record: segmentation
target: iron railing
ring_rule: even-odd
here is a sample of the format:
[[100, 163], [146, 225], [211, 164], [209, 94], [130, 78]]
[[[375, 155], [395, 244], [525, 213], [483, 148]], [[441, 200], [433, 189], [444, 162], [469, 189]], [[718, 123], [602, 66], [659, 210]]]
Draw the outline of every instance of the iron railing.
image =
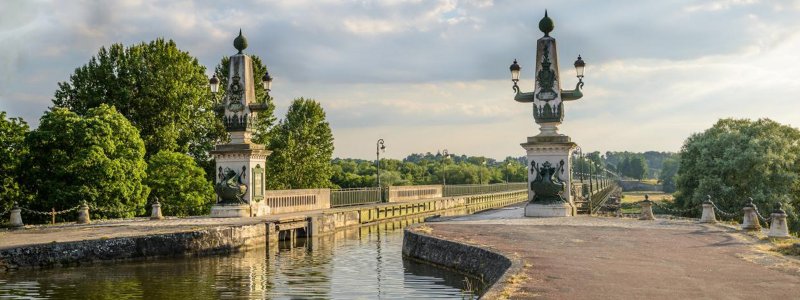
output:
[[376, 203], [380, 203], [385, 189], [374, 187], [369, 188], [351, 188], [331, 190], [331, 207], [340, 207], [345, 206], [367, 204]]
[[446, 197], [467, 195], [484, 194], [520, 190], [527, 190], [527, 182], [522, 182], [520, 183], [506, 183], [483, 185], [476, 184], [454, 185], [445, 185], [443, 191], [443, 196]]
[[[331, 207], [341, 207], [346, 206], [379, 203], [383, 201], [390, 202], [387, 188], [368, 187], [370, 188], [357, 188], [337, 189], [331, 190]], [[521, 183], [512, 183], [486, 184], [482, 185], [478, 184], [449, 185], [443, 186], [443, 197], [461, 196], [468, 195], [485, 194], [521, 190], [527, 190], [527, 185], [526, 181]]]

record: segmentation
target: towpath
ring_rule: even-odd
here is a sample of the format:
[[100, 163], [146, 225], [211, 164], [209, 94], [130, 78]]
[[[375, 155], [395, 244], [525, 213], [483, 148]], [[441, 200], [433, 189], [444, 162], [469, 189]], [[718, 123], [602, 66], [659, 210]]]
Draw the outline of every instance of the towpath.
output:
[[[524, 218], [521, 205], [429, 224], [434, 236], [489, 248], [499, 252], [524, 264], [522, 271], [526, 277], [513, 293], [511, 299], [797, 299], [800, 295], [800, 261], [765, 250], [765, 242], [725, 226], [701, 224], [690, 220], [666, 220], [644, 221], [632, 219], [579, 216], [568, 218]], [[514, 285], [507, 285], [508, 290], [514, 290]]]

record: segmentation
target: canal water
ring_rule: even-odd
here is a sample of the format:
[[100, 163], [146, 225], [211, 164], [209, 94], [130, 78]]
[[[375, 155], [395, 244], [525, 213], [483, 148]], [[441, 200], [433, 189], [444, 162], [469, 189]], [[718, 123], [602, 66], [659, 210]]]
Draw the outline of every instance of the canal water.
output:
[[38, 270], [18, 270], [0, 274], [0, 299], [475, 299], [484, 287], [480, 281], [462, 274], [403, 258], [401, 252], [403, 236], [401, 228], [421, 220], [417, 218], [341, 231], [321, 238], [300, 239], [293, 245], [284, 242], [278, 247], [256, 249], [240, 253], [219, 256], [171, 258], [76, 267]]

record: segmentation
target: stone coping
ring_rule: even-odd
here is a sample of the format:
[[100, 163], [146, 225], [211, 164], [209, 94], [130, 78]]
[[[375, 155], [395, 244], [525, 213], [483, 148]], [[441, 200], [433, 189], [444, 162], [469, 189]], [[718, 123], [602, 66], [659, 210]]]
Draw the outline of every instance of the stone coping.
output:
[[421, 232], [425, 224], [417, 224], [405, 229], [402, 250], [404, 256], [468, 274], [474, 277], [481, 279], [488, 288], [480, 296], [484, 299], [502, 299], [507, 282], [512, 282], [511, 277], [521, 271], [524, 266], [521, 260], [510, 258], [490, 249], [457, 242], [435, 237]]

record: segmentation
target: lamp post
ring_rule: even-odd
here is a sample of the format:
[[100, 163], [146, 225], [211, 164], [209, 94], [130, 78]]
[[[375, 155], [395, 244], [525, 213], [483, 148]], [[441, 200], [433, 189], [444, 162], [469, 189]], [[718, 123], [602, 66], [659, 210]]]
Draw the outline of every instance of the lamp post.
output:
[[376, 169], [377, 187], [381, 188], [380, 173], [380, 154], [381, 152], [385, 152], [385, 147], [383, 138], [376, 141]]
[[383, 138], [376, 141], [376, 171], [377, 187], [379, 188], [380, 198], [380, 202], [384, 202], [384, 195], [383, 190], [381, 186], [380, 173], [380, 154], [381, 152], [385, 152], [385, 147]]
[[483, 184], [482, 177], [483, 172], [486, 165], [486, 161], [484, 158], [482, 161], [480, 170], [479, 175], [479, 184]]
[[506, 184], [510, 183], [509, 182], [510, 167], [511, 163], [509, 160], [506, 164]]
[[446, 149], [444, 149], [442, 153], [443, 155], [442, 161], [443, 169], [443, 186], [446, 186], [446, 176], [447, 172], [446, 171], [446, 160], [449, 156], [448, 150]]

